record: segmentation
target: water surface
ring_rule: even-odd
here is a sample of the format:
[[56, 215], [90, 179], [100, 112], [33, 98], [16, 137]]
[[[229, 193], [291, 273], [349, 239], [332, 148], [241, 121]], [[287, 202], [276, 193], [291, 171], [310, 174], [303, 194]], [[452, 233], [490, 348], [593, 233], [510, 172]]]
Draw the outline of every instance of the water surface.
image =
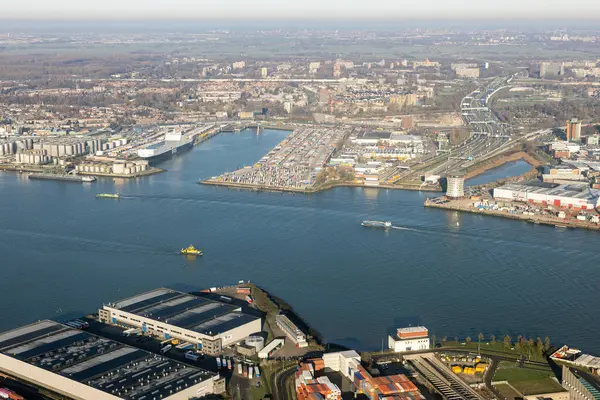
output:
[[[600, 275], [597, 231], [563, 230], [516, 221], [423, 208], [424, 192], [349, 188], [339, 188], [311, 196], [231, 190], [196, 184], [198, 180], [254, 162], [285, 137], [288, 132], [266, 131], [258, 137], [251, 131], [220, 135], [165, 163], [166, 173], [133, 180], [102, 179], [92, 184], [27, 180], [23, 174], [0, 173], [0, 316], [0, 331], [42, 319], [92, 312], [104, 303], [162, 286], [191, 289], [222, 285], [248, 278], [286, 300], [329, 340], [364, 348], [378, 349], [390, 328], [423, 323], [438, 337], [475, 336], [480, 333], [544, 336], [600, 354], [600, 344], [596, 339], [600, 324], [597, 317]], [[362, 219], [391, 220], [403, 229], [385, 231], [360, 227]], [[206, 256], [191, 262], [176, 254], [180, 248], [191, 243], [204, 249]], [[118, 192], [126, 197], [120, 200], [95, 199], [95, 193]]]

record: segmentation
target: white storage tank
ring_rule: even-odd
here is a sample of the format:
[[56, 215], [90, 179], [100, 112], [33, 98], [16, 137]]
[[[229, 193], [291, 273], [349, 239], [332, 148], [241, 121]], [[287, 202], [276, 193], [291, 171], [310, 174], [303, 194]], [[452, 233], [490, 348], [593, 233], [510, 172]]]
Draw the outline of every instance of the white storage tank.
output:
[[245, 345], [249, 347], [252, 347], [256, 349], [256, 353], [263, 349], [265, 345], [265, 341], [263, 337], [261, 336], [256, 335], [252, 335], [245, 339]]

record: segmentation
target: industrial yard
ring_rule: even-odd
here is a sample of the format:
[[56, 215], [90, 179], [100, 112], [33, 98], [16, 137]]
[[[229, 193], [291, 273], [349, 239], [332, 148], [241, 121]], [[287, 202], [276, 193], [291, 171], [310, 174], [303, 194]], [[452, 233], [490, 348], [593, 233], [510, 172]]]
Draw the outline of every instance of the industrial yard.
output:
[[202, 182], [206, 184], [218, 184], [260, 189], [283, 190], [289, 189], [294, 190], [309, 190], [315, 185], [317, 173], [325, 167], [336, 148], [348, 134], [348, 130], [343, 129], [323, 128], [319, 129], [304, 127], [296, 130], [252, 166], [245, 167], [236, 171], [225, 173]]

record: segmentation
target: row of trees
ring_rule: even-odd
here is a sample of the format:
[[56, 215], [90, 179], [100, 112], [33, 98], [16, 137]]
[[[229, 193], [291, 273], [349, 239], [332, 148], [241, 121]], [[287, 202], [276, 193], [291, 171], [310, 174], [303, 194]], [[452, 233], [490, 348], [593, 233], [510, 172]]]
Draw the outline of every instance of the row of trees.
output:
[[[521, 335], [517, 336], [516, 341], [513, 342], [513, 338], [509, 335], [505, 335], [502, 339], [503, 347], [506, 350], [514, 349], [519, 352], [534, 352], [540, 355], [540, 356], [549, 350], [551, 347], [550, 337], [546, 336], [543, 341], [539, 336], [535, 340], [532, 338], [527, 338]], [[482, 333], [480, 333], [476, 336], [479, 343], [489, 339], [489, 343], [494, 344], [498, 343], [499, 339], [494, 334], [486, 338]], [[446, 345], [448, 341], [448, 337], [442, 337], [441, 342], [442, 346]], [[474, 340], [469, 336], [464, 339], [467, 344], [469, 344]], [[460, 338], [456, 337], [453, 340], [458, 343]], [[435, 335], [432, 342], [436, 343]]]

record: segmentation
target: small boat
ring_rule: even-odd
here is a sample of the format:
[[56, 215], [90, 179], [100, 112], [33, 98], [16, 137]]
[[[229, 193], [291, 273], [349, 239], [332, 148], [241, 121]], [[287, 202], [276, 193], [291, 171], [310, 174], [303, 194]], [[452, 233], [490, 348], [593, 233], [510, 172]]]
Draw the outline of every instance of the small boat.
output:
[[388, 229], [392, 227], [392, 225], [391, 221], [387, 221], [383, 222], [379, 221], [374, 221], [366, 220], [361, 223], [362, 226], [366, 227], [381, 228]]
[[99, 193], [101, 194], [96, 194], [96, 197], [99, 198], [104, 198], [119, 199], [120, 197], [119, 193], [115, 194]]
[[203, 252], [201, 250], [197, 249], [192, 245], [191, 245], [186, 248], [181, 249], [180, 254], [184, 255], [188, 255], [199, 256], [203, 255]]

